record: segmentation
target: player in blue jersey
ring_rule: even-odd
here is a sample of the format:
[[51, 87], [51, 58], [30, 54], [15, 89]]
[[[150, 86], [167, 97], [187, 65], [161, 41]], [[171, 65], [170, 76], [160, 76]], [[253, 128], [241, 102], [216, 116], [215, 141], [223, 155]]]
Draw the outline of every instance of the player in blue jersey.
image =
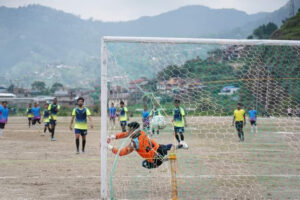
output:
[[142, 118], [143, 126], [143, 130], [148, 134], [150, 131], [150, 112], [148, 110], [147, 105], [144, 105], [144, 108], [142, 112]]
[[41, 115], [40, 106], [39, 108], [37, 101], [36, 103], [35, 101], [34, 106], [32, 109], [33, 115], [33, 119], [32, 124], [34, 127], [36, 123], [41, 124], [40, 119], [41, 119]]
[[7, 103], [8, 102], [4, 101], [3, 101], [1, 106], [0, 104], [0, 137], [2, 137], [4, 128], [5, 128], [5, 126], [8, 121], [8, 117], [9, 111], [7, 107]]
[[255, 130], [255, 133], [257, 133], [257, 112], [255, 108], [253, 106], [253, 109], [248, 111], [250, 121], [251, 127], [251, 132], [252, 134]]
[[115, 121], [117, 109], [116, 108], [114, 105], [114, 103], [111, 103], [111, 107], [109, 109], [110, 122], [114, 123], [113, 124], [113, 128], [115, 128]]

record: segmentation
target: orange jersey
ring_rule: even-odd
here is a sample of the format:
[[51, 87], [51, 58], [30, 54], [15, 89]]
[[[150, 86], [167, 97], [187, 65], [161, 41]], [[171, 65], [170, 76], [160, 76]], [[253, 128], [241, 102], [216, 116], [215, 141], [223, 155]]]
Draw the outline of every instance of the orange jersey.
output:
[[[145, 158], [148, 161], [152, 163], [153, 161], [154, 163], [154, 157], [156, 156], [156, 152], [159, 146], [159, 144], [153, 140], [149, 138], [145, 132], [143, 131], [141, 131], [139, 136], [135, 138], [132, 138], [131, 143], [131, 145], [141, 157]], [[119, 154], [120, 156], [127, 155], [129, 152], [127, 147], [126, 147], [122, 149], [121, 149]], [[128, 134], [124, 132], [119, 134], [115, 137], [118, 139], [128, 136]], [[117, 148], [113, 148], [113, 153], [117, 154], [118, 150]]]

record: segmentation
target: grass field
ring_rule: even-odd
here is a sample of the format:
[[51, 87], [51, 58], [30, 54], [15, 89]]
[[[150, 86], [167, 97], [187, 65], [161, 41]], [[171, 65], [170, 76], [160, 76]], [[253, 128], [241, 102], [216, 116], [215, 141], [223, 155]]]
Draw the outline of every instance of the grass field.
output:
[[[299, 199], [300, 195], [300, 120], [295, 118], [291, 119], [283, 118], [267, 118], [259, 119], [258, 133], [250, 133], [249, 124], [245, 129], [245, 142], [240, 144], [234, 129], [231, 125], [231, 117], [189, 117], [185, 135], [186, 141], [190, 146], [189, 150], [177, 150], [178, 163], [178, 171], [177, 175], [179, 199]], [[100, 118], [94, 118], [96, 126], [94, 130], [90, 130], [87, 139], [86, 154], [75, 155], [75, 147], [74, 134], [68, 130], [69, 117], [59, 118], [56, 134], [57, 141], [51, 142], [48, 134], [41, 137], [39, 130], [27, 128], [27, 119], [22, 117], [10, 117], [3, 136], [0, 140], [0, 199], [100, 199], [100, 150], [99, 146], [100, 130]], [[147, 170], [141, 167], [142, 160], [135, 152], [125, 157], [120, 157], [113, 173], [113, 184], [114, 194], [117, 199], [170, 199], [170, 181], [169, 166], [167, 162], [157, 169]], [[161, 132], [160, 136], [154, 136], [155, 141], [162, 144], [174, 142], [171, 126]], [[115, 158], [109, 151], [108, 156], [109, 173]], [[110, 130], [111, 134], [119, 130]]]

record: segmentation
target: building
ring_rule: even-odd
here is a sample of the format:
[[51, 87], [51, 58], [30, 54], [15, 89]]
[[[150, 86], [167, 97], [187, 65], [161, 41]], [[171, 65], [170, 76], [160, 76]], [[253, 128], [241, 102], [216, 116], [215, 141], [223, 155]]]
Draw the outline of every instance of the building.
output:
[[6, 93], [7, 92], [7, 88], [3, 86], [0, 86], [0, 93]]
[[11, 93], [0, 93], [0, 99], [11, 99], [16, 98], [16, 95]]
[[239, 88], [235, 86], [226, 86], [224, 87], [223, 87], [221, 91], [219, 91], [221, 92], [217, 94], [221, 95], [232, 95], [236, 93], [237, 93], [240, 88]]
[[76, 94], [74, 90], [70, 89], [62, 88], [64, 89], [61, 89], [57, 91], [55, 91], [54, 95], [57, 99], [60, 105], [67, 107], [73, 107], [75, 105], [76, 101]]

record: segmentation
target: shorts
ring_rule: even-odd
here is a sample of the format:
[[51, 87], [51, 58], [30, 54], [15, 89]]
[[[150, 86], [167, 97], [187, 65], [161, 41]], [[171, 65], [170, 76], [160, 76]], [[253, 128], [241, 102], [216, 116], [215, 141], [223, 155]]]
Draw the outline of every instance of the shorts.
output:
[[28, 121], [31, 121], [32, 119], [32, 117], [28, 117]]
[[244, 122], [242, 121], [236, 121], [235, 124], [237, 130], [243, 129]]
[[288, 116], [292, 117], [292, 113], [288, 113]]
[[122, 126], [126, 126], [127, 125], [127, 121], [120, 121], [120, 125]]
[[41, 124], [40, 119], [36, 118], [37, 119], [34, 118], [32, 122], [33, 126], [34, 125], [38, 122], [40, 124]]
[[44, 122], [44, 126], [48, 127], [50, 123], [51, 122]]
[[256, 121], [252, 121], [254, 120], [250, 121], [251, 126], [252, 125], [255, 125], [256, 127]]
[[145, 168], [150, 169], [159, 167], [163, 162], [163, 158], [167, 155], [169, 150], [171, 149], [172, 145], [173, 144], [163, 145], [160, 144], [156, 152], [157, 154], [153, 160], [153, 162], [149, 162], [148, 160], [144, 160], [142, 163], [142, 166]]
[[0, 129], [4, 129], [5, 127], [5, 123], [0, 123]]
[[183, 134], [184, 132], [184, 127], [176, 127], [175, 125], [174, 129], [175, 133], [178, 133]]
[[110, 120], [115, 120], [116, 116], [117, 115], [111, 115], [110, 118]]
[[87, 135], [87, 130], [77, 129], [75, 129], [75, 134], [81, 134], [79, 135], [83, 136]]
[[50, 119], [50, 125], [52, 125], [56, 126], [56, 120], [54, 120]]

